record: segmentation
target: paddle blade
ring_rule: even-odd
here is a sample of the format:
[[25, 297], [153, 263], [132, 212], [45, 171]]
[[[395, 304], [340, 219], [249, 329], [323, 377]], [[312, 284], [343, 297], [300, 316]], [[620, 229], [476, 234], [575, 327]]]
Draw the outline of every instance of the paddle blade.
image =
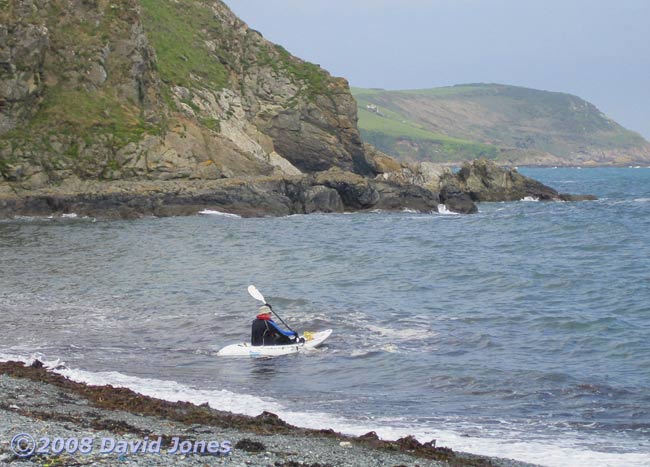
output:
[[263, 296], [259, 291], [253, 284], [248, 287], [248, 291], [251, 296], [257, 300], [262, 302], [266, 304], [265, 298]]

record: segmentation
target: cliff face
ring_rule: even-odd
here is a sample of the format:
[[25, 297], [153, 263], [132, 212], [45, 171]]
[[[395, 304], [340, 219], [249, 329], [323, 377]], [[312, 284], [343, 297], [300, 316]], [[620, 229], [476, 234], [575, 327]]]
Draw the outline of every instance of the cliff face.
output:
[[356, 125], [356, 105], [345, 80], [333, 77], [316, 65], [299, 60], [243, 23], [219, 0], [0, 0], [0, 184], [15, 190], [32, 190], [53, 184], [73, 184], [81, 180], [128, 180], [211, 179], [321, 171], [334, 167], [366, 175], [374, 171], [367, 161]]
[[39, 96], [43, 90], [42, 75], [46, 48], [48, 44], [48, 30], [42, 26], [18, 24], [9, 25], [0, 24], [0, 71], [2, 78], [0, 82], [0, 134], [5, 133], [31, 117]]

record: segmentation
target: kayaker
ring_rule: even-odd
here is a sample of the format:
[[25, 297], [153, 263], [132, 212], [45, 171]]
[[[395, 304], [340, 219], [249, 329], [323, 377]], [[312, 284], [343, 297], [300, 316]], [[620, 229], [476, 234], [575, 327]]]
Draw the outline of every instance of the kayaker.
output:
[[296, 343], [299, 335], [293, 331], [287, 331], [282, 329], [273, 321], [271, 309], [268, 305], [264, 305], [258, 309], [258, 314], [252, 324], [251, 344], [254, 346], [271, 345], [284, 345]]

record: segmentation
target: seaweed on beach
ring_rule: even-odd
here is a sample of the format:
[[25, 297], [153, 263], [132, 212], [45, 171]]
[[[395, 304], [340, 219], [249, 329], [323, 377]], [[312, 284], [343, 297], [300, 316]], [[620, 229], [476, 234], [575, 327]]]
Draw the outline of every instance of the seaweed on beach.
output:
[[[198, 406], [188, 402], [170, 402], [139, 394], [129, 389], [110, 386], [96, 386], [75, 382], [63, 376], [47, 370], [37, 361], [28, 366], [20, 362], [0, 362], [0, 373], [16, 378], [21, 378], [54, 386], [68, 393], [84, 398], [97, 408], [112, 411], [122, 411], [143, 416], [152, 416], [174, 421], [187, 425], [198, 425], [222, 428], [230, 428], [261, 435], [285, 434], [300, 436], [329, 438], [383, 451], [405, 453], [416, 457], [444, 462], [452, 467], [488, 467], [496, 465], [489, 458], [459, 454], [448, 448], [435, 446], [435, 440], [425, 443], [421, 443], [411, 435], [394, 441], [385, 441], [380, 439], [374, 431], [358, 437], [346, 436], [329, 429], [318, 430], [299, 428], [289, 424], [273, 413], [265, 412], [255, 417], [234, 414], [213, 409], [206, 404]], [[141, 429], [123, 421], [104, 419], [92, 415], [76, 416], [69, 414], [22, 409], [19, 414], [37, 419], [49, 419], [116, 433], [128, 433], [143, 436], [153, 436], [149, 431]], [[238, 447], [245, 451], [258, 452], [267, 448], [261, 443], [244, 439]], [[303, 464], [292, 460], [275, 465], [279, 467], [331, 467], [327, 464]], [[163, 435], [163, 445], [172, 437]]]

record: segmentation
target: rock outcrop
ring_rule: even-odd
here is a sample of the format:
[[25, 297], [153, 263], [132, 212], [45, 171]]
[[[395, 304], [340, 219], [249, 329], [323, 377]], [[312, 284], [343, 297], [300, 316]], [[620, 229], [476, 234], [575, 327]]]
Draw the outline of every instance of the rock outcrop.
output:
[[74, 177], [103, 180], [129, 180], [212, 179], [271, 174], [290, 175], [328, 170], [334, 167], [364, 175], [373, 175], [358, 133], [356, 104], [344, 79], [332, 77], [318, 66], [291, 56], [286, 50], [265, 40], [260, 33], [249, 28], [220, 1], [192, 0], [161, 2], [150, 0], [123, 0], [112, 2], [78, 0], [6, 0], [0, 28], [0, 181], [19, 189], [36, 189]]
[[523, 176], [515, 169], [505, 169], [498, 166], [494, 163], [485, 159], [480, 159], [469, 163], [465, 163], [455, 177], [447, 178], [444, 183], [444, 190], [457, 190], [468, 195], [472, 201], [480, 202], [501, 201], [517, 201], [528, 197], [543, 201], [555, 201], [564, 200], [568, 201], [591, 200], [597, 199], [590, 195], [574, 195], [560, 194], [555, 190], [533, 179]]
[[315, 212], [337, 212], [367, 210], [394, 210], [409, 209], [427, 212], [437, 211], [439, 203], [438, 194], [414, 185], [407, 186], [386, 182], [371, 180], [352, 173], [335, 169], [330, 171], [307, 176], [285, 177], [259, 177], [249, 180], [182, 181], [154, 182], [103, 182], [86, 185], [84, 189], [36, 191], [27, 196], [0, 198], [0, 218], [10, 217], [16, 214], [37, 216], [71, 214], [108, 218], [131, 218], [145, 215], [166, 216], [195, 214], [205, 209], [216, 210], [248, 217], [253, 216], [284, 216], [292, 214], [307, 214]]

